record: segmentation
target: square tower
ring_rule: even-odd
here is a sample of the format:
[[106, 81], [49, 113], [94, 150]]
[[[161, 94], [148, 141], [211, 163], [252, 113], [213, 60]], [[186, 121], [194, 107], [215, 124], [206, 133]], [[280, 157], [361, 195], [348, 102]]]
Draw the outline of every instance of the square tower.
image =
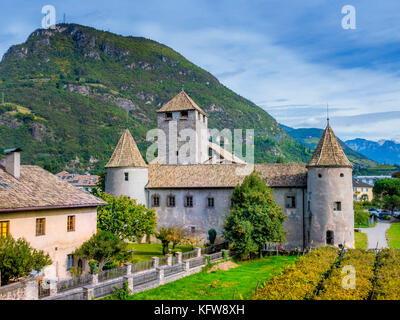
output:
[[[158, 122], [158, 129], [164, 133], [165, 139], [158, 138], [158, 157], [163, 164], [196, 164], [203, 163], [207, 160], [208, 152], [208, 115], [182, 90], [178, 95], [164, 105], [158, 112], [157, 120]], [[165, 146], [161, 145], [165, 142]]]

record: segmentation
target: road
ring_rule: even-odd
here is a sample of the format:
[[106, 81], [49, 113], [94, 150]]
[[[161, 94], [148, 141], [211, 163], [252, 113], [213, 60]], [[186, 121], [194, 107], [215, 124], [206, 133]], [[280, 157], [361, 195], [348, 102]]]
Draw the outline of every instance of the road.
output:
[[380, 248], [384, 248], [388, 247], [387, 241], [386, 238], [386, 232], [390, 227], [392, 222], [388, 221], [382, 221], [378, 220], [375, 227], [371, 228], [360, 228], [359, 230], [364, 233], [367, 234], [368, 240], [368, 247], [369, 249]]

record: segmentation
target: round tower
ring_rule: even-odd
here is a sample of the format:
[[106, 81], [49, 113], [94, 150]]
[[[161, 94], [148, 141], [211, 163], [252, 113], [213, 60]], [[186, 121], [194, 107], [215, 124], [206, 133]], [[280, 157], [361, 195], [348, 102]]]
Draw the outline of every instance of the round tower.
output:
[[333, 245], [337, 246], [342, 245], [349, 248], [354, 248], [354, 219], [353, 202], [352, 179], [352, 170], [353, 166], [344, 153], [329, 123], [326, 128], [308, 165], [307, 192], [308, 204], [307, 208], [306, 221], [307, 231], [306, 238], [307, 246], [314, 247], [329, 245]]
[[137, 201], [137, 203], [146, 205], [146, 200], [145, 187], [148, 181], [148, 168], [146, 163], [142, 157], [138, 148], [129, 130], [127, 128], [123, 133], [109, 161], [106, 165], [105, 192], [116, 196], [125, 195]]

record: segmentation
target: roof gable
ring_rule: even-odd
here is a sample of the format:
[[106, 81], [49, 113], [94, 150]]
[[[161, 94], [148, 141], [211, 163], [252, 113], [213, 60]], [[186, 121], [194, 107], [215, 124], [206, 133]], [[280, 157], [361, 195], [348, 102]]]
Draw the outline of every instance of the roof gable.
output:
[[348, 167], [352, 168], [353, 166], [346, 156], [335, 135], [332, 129], [329, 124], [328, 124], [319, 142], [309, 163], [308, 162], [308, 167]]
[[179, 111], [192, 110], [196, 110], [200, 112], [202, 114], [208, 116], [186, 93], [186, 92], [182, 90], [182, 91], [169, 101], [160, 109], [156, 112], [170, 112]]
[[0, 166], [0, 182], [8, 187], [0, 186], [0, 212], [50, 209], [55, 208], [63, 208], [86, 207], [97, 206], [107, 204], [102, 200], [97, 198], [90, 194], [79, 189], [38, 166], [24, 165], [21, 168], [21, 177], [17, 179], [8, 173]]
[[128, 129], [126, 129], [122, 135], [109, 161], [104, 168], [121, 167], [147, 167], [147, 165], [140, 153], [135, 141]]

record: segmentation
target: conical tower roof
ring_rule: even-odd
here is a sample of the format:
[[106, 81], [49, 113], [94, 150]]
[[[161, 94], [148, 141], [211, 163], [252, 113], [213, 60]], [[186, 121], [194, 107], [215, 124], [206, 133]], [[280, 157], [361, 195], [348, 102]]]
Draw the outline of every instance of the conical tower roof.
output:
[[142, 157], [134, 139], [127, 128], [123, 133], [109, 161], [104, 168], [129, 167], [147, 167], [147, 165]]
[[348, 159], [338, 141], [332, 129], [329, 124], [328, 124], [322, 136], [308, 165], [308, 167], [348, 167], [352, 168], [353, 166], [351, 162]]
[[182, 91], [169, 101], [160, 109], [156, 112], [170, 112], [179, 111], [192, 110], [196, 110], [200, 112], [202, 114], [208, 116], [189, 96], [186, 92], [182, 90]]

